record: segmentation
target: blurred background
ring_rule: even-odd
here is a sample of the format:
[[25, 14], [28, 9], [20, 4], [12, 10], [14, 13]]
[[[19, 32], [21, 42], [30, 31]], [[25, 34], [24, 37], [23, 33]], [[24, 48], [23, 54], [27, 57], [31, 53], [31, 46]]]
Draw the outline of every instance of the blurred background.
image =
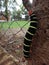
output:
[[[23, 42], [24, 37], [26, 32], [28, 28], [30, 23], [29, 18], [28, 12], [27, 11], [23, 5], [22, 0], [0, 0], [0, 44], [8, 53], [13, 55], [14, 57], [18, 58], [22, 58], [23, 56], [22, 48]], [[32, 0], [30, 0], [30, 3], [32, 3]]]

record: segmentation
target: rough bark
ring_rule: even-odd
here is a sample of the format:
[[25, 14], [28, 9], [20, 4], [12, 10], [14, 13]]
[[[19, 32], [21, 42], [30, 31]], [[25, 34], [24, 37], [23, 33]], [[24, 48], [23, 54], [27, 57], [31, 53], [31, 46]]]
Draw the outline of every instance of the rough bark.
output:
[[[32, 51], [31, 56], [32, 57], [32, 65], [49, 65], [49, 0], [33, 0], [32, 9], [31, 10], [34, 12], [35, 12], [36, 15], [37, 15], [38, 21], [39, 22], [38, 29], [36, 32], [35, 36], [32, 39], [31, 51]], [[27, 3], [26, 3], [27, 4]], [[25, 4], [24, 5], [25, 5]], [[26, 7], [26, 6], [25, 7]]]

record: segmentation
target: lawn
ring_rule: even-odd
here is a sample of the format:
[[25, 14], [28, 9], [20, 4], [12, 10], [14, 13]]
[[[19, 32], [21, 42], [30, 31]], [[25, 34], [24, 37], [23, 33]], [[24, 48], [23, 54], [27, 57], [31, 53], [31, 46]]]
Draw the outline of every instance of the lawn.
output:
[[30, 23], [27, 21], [17, 21], [11, 22], [13, 21], [9, 22], [0, 22], [0, 29], [4, 29], [13, 28], [19, 28], [24, 26], [24, 28], [28, 28]]

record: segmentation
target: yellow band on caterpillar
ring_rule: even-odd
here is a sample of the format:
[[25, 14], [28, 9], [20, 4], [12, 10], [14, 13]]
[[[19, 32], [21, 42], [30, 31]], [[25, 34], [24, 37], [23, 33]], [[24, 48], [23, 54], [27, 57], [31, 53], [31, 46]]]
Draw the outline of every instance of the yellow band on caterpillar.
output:
[[37, 21], [31, 21], [31, 23], [37, 23]]
[[29, 47], [31, 46], [29, 45], [23, 44], [24, 46]]
[[31, 41], [33, 40], [28, 39], [25, 37], [24, 37], [26, 40]]
[[23, 55], [26, 57], [28, 57], [28, 55]]
[[28, 51], [27, 51], [23, 49], [24, 52], [30, 52]]
[[35, 35], [33, 34], [28, 31], [26, 32], [30, 34], [31, 35]]
[[34, 17], [35, 14], [30, 15], [33, 17]]
[[[37, 17], [32, 18], [35, 19], [37, 19]], [[36, 21], [34, 20], [32, 20], [32, 21]], [[31, 18], [30, 20], [31, 22]]]
[[35, 29], [37, 29], [37, 28], [33, 26], [28, 26]]

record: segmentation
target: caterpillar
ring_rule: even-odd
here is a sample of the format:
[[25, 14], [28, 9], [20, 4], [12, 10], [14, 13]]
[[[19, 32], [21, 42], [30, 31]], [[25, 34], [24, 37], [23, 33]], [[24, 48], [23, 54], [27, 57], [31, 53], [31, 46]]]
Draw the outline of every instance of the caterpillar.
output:
[[18, 65], [18, 62], [17, 61], [13, 56], [9, 54], [0, 46], [0, 65]]
[[30, 25], [25, 35], [24, 39], [23, 50], [24, 56], [25, 58], [29, 58], [30, 56], [30, 47], [32, 40], [32, 38], [36, 32], [36, 31], [38, 27], [38, 20], [35, 14], [33, 12], [31, 16], [30, 14], [30, 22], [31, 20]]
[[33, 12], [32, 14], [33, 11], [31, 10], [33, 9], [32, 4], [28, 1], [30, 0], [22, 0], [23, 4], [27, 10], [30, 17], [30, 22], [31, 20], [30, 25], [25, 35], [24, 39], [23, 50], [24, 56], [25, 58], [29, 58], [30, 56], [30, 47], [32, 40], [32, 38], [36, 32], [36, 31], [38, 27], [38, 21], [36, 16]]

